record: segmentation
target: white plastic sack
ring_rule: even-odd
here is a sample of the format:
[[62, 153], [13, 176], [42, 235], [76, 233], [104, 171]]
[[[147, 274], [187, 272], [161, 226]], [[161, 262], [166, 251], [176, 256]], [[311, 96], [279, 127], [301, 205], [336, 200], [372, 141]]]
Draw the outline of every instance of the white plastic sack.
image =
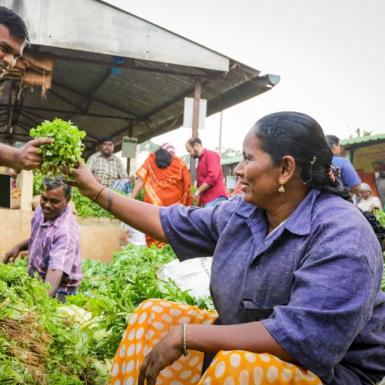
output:
[[211, 272], [212, 257], [202, 257], [200, 258], [195, 258], [180, 262], [176, 259], [164, 265], [158, 270], [157, 275], [159, 279], [164, 280], [170, 278], [175, 281], [176, 285], [183, 290], [188, 290], [191, 295], [196, 298], [209, 297], [210, 293], [209, 288]]
[[133, 228], [122, 222], [121, 225], [121, 229], [120, 242], [121, 246], [123, 246], [127, 244], [132, 244], [138, 246], [146, 246], [146, 243], [145, 234]]

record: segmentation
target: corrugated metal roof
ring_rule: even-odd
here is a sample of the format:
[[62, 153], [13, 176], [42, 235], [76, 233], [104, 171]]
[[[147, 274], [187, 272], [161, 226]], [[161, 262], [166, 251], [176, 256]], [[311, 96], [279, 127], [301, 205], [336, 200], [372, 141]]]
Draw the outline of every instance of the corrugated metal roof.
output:
[[371, 135], [363, 136], [347, 139], [341, 140], [340, 143], [344, 148], [347, 148], [363, 144], [368, 144], [380, 141], [385, 141], [385, 134], [378, 134], [376, 135]]
[[[200, 78], [202, 86], [202, 98], [207, 99], [207, 114], [210, 115], [267, 91], [279, 82], [279, 77], [272, 75], [261, 76], [259, 71], [224, 56], [229, 62], [228, 71], [222, 71], [154, 61], [112, 56], [104, 54], [37, 44], [33, 44], [28, 55], [50, 57], [54, 60], [52, 89], [47, 92], [46, 98], [42, 98], [39, 90], [21, 87], [17, 80], [4, 81], [0, 90], [0, 141], [20, 141], [28, 139], [28, 130], [45, 119], [51, 120], [55, 117], [70, 120], [87, 132], [86, 148], [89, 153], [93, 151], [99, 138], [111, 134], [118, 149], [123, 136], [133, 136], [138, 138], [139, 143], [178, 127], [182, 124], [183, 114], [184, 98], [193, 96], [195, 80]], [[127, 14], [127, 23], [132, 19], [133, 15]], [[12, 89], [17, 98], [10, 98]], [[50, 8], [54, 7], [57, 2], [50, 2]], [[175, 35], [173, 41], [177, 38], [183, 41], [182, 37]], [[201, 45], [193, 48], [205, 50]], [[183, 56], [185, 52], [177, 52]], [[95, 23], [96, 30], [99, 23]], [[192, 48], [194, 43], [189, 42]], [[101, 2], [95, 1], [100, 6]]]

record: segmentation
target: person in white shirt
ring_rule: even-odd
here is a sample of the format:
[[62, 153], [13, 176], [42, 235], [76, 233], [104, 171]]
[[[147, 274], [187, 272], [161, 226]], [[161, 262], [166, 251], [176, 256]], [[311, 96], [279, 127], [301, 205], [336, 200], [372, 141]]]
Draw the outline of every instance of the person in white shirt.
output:
[[357, 205], [358, 208], [363, 211], [373, 212], [375, 210], [382, 210], [382, 206], [381, 202], [379, 198], [373, 195], [372, 190], [369, 184], [365, 183], [361, 183], [359, 193], [359, 195], [361, 199]]

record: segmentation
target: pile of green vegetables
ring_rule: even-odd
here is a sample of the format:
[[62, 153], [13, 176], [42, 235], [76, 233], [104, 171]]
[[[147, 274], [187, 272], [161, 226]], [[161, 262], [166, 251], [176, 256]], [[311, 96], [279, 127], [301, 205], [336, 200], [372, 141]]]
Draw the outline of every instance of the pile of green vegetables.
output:
[[79, 384], [100, 385], [107, 383], [109, 367], [132, 312], [139, 303], [148, 298], [163, 298], [189, 304], [195, 304], [203, 308], [212, 306], [209, 300], [196, 300], [186, 292], [181, 290], [171, 281], [165, 282], [157, 279], [156, 273], [160, 266], [176, 257], [170, 248], [159, 249], [129, 246], [116, 253], [110, 264], [90, 260], [83, 263], [84, 278], [78, 294], [69, 298], [65, 306], [47, 296], [47, 286], [38, 279], [28, 277], [25, 261], [18, 261], [13, 265], [0, 265], [0, 384], [25, 385], [75, 385]]
[[83, 264], [84, 268], [84, 276], [79, 293], [75, 296], [69, 298], [68, 303], [74, 304], [92, 313], [93, 319], [88, 325], [89, 329], [104, 330], [103, 335], [99, 334], [93, 345], [94, 352], [100, 357], [104, 359], [112, 358], [117, 349], [122, 335], [126, 327], [128, 319], [133, 310], [143, 301], [149, 298], [162, 298], [174, 301], [198, 306], [202, 308], [212, 308], [211, 299], [195, 299], [185, 291], [178, 288], [173, 281], [160, 281], [155, 274], [161, 266], [175, 258], [172, 249], [168, 246], [161, 249], [153, 248], [147, 248], [129, 245], [114, 255], [113, 261], [109, 264], [95, 261], [87, 261]]
[[88, 345], [84, 340], [80, 325], [57, 311], [60, 306], [58, 302], [47, 295], [47, 286], [38, 279], [30, 278], [27, 273], [25, 263], [18, 263], [14, 266], [0, 265], [0, 384], [7, 384], [74, 385], [81, 384], [100, 385], [105, 384], [108, 373], [108, 367], [91, 354]]

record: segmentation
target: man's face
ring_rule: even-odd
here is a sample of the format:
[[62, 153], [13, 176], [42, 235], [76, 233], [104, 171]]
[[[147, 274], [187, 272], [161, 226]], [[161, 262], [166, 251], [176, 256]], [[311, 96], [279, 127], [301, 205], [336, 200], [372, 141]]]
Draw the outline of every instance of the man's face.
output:
[[370, 191], [360, 191], [359, 194], [361, 198], [366, 200], [367, 199], [370, 197], [371, 193]]
[[65, 196], [64, 189], [61, 187], [60, 187], [47, 191], [43, 191], [41, 198], [40, 203], [44, 216], [46, 220], [52, 220], [56, 218], [66, 209], [68, 201]]
[[336, 145], [334, 145], [332, 151], [334, 155], [339, 156], [342, 154], [342, 149], [340, 144]]
[[101, 144], [101, 148], [100, 150], [104, 157], [109, 157], [112, 155], [114, 148], [114, 146], [112, 142], [110, 141], [106, 141]]
[[7, 27], [1, 24], [0, 25], [0, 80], [8, 73], [8, 71], [16, 65], [17, 59], [22, 55], [26, 41], [22, 38], [16, 37], [11, 35]]
[[186, 144], [186, 149], [190, 156], [196, 159], [198, 159], [200, 155], [200, 153], [196, 146], [197, 146], [196, 144], [193, 146]]

